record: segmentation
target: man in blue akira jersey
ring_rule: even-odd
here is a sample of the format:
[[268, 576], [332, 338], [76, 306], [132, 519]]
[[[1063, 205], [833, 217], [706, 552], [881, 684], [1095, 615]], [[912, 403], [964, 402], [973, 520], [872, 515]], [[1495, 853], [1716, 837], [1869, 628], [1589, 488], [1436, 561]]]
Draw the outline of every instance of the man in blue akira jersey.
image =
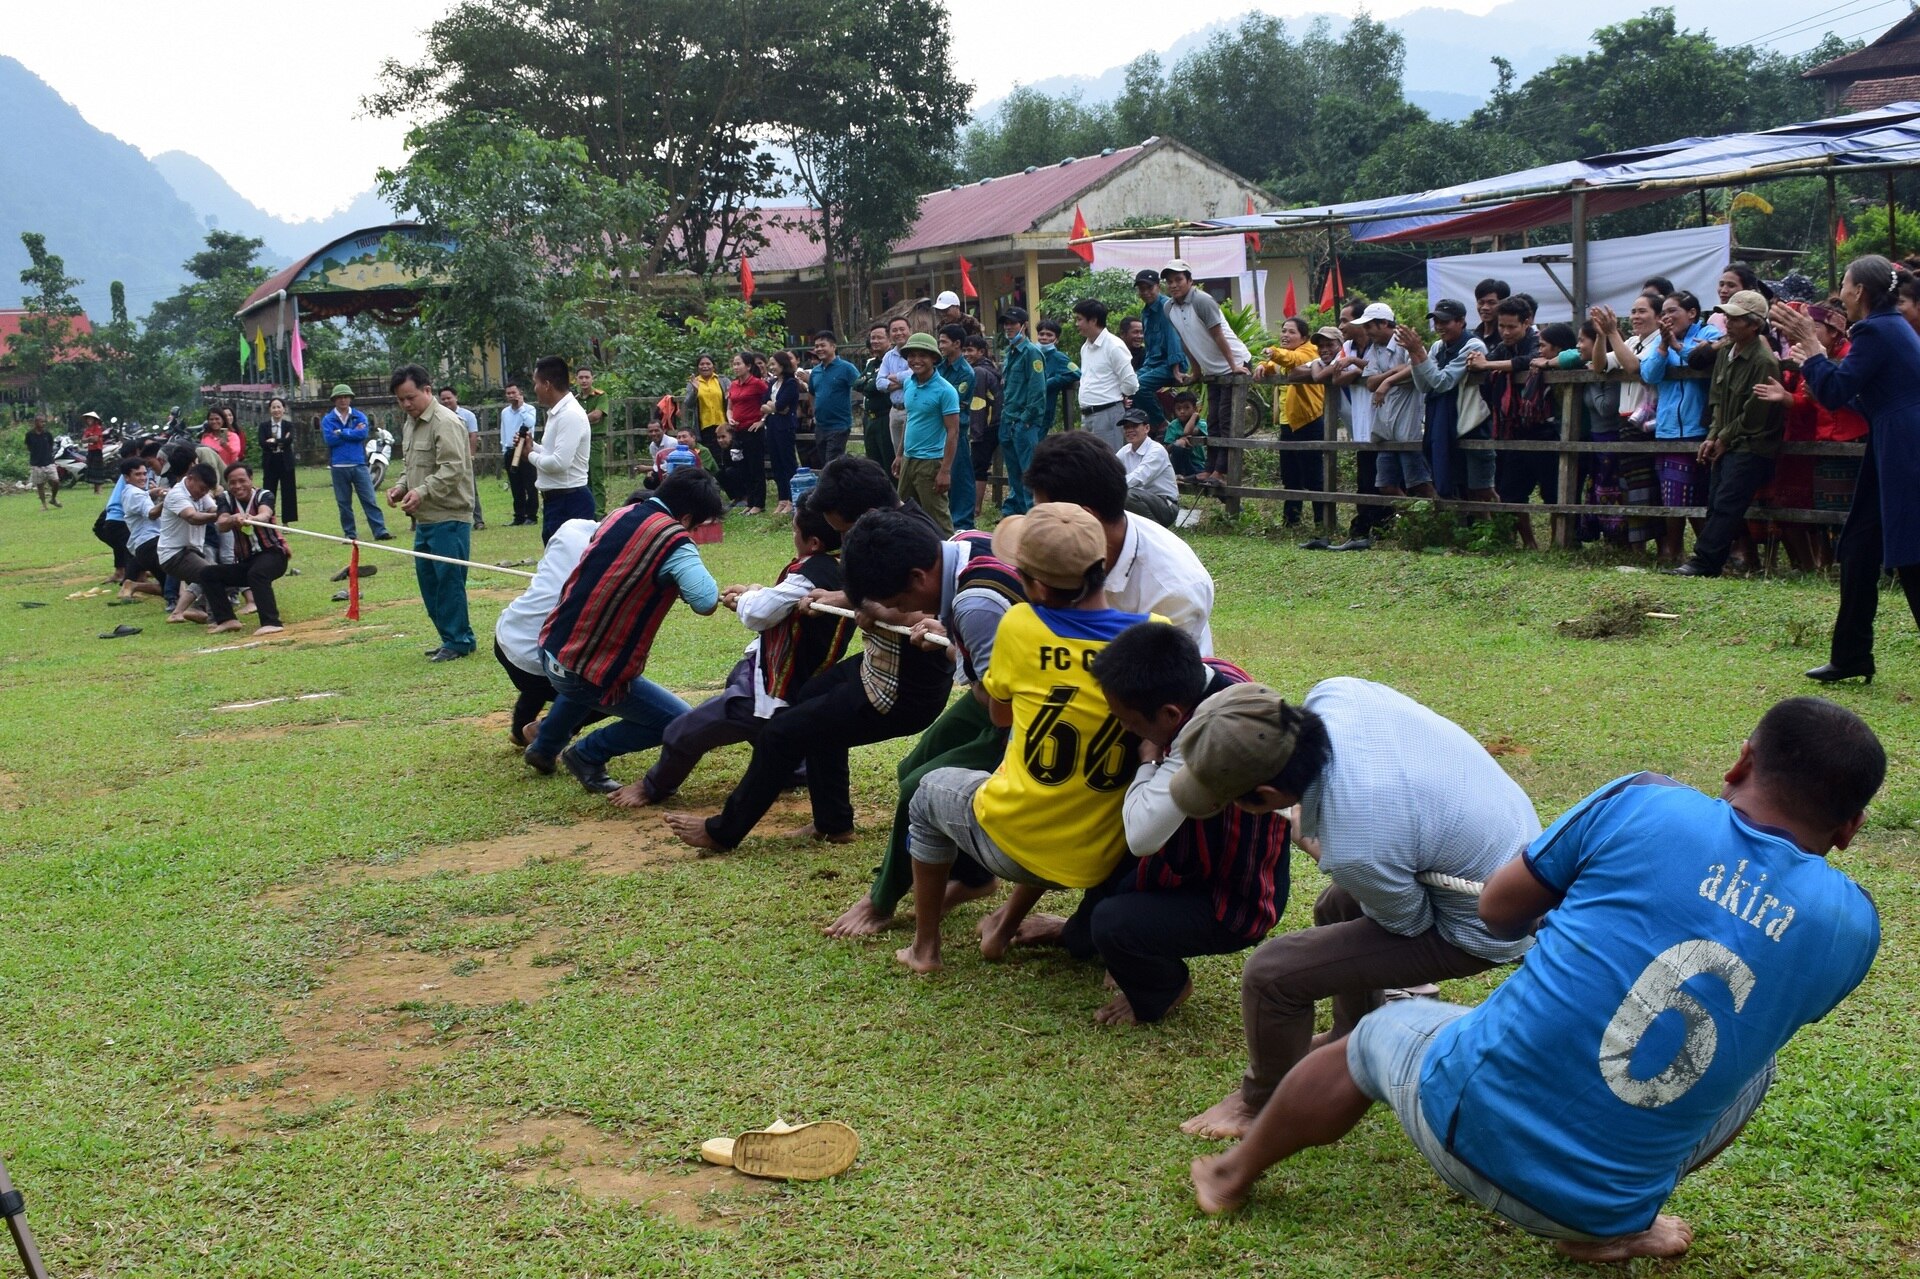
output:
[[1538, 935], [1521, 969], [1473, 1010], [1425, 999], [1395, 1003], [1364, 1018], [1347, 1040], [1314, 1052], [1292, 1072], [1239, 1148], [1193, 1165], [1199, 1205], [1211, 1213], [1239, 1207], [1264, 1169], [1308, 1146], [1331, 1144], [1351, 1129], [1375, 1100], [1388, 1103], [1421, 1153], [1451, 1188], [1582, 1261], [1681, 1255], [1691, 1243], [1690, 1226], [1659, 1211], [1679, 1180], [1730, 1144], [1772, 1083], [1775, 1053], [1804, 1025], [1824, 1017], [1864, 979], [1879, 944], [1878, 916], [1867, 894], [1824, 858], [1853, 839], [1885, 774], [1885, 753], [1870, 728], [1848, 710], [1817, 698], [1793, 698], [1772, 707], [1743, 745], [1717, 800], [1654, 773], [1614, 780], [1569, 811], [1486, 884], [1478, 913], [1495, 936]]

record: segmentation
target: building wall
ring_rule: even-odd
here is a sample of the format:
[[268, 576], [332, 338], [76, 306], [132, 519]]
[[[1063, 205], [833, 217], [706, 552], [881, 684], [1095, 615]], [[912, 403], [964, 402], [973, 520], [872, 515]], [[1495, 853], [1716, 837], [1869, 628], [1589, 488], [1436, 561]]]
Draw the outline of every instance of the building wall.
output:
[[[1107, 182], [1083, 195], [1077, 202], [1090, 228], [1117, 228], [1129, 218], [1162, 217], [1191, 220], [1244, 214], [1249, 195], [1259, 208], [1268, 198], [1254, 188], [1236, 181], [1188, 153], [1171, 146], [1159, 146], [1109, 178]], [[1037, 225], [1037, 231], [1064, 233], [1071, 231], [1075, 211], [1071, 205]]]

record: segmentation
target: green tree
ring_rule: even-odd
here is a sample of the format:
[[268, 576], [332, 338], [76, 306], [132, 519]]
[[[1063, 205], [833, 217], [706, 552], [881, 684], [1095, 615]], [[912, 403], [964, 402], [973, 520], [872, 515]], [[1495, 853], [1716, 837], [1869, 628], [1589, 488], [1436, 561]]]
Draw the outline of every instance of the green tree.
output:
[[174, 295], [155, 304], [146, 319], [146, 332], [178, 359], [188, 375], [206, 385], [249, 381], [252, 377], [236, 352], [236, 312], [269, 272], [256, 260], [263, 246], [262, 240], [216, 229], [208, 233], [203, 250], [189, 258], [184, 265], [191, 281]]
[[9, 374], [36, 388], [41, 402], [57, 409], [74, 407], [76, 395], [91, 381], [92, 372], [84, 358], [88, 350], [78, 326], [83, 313], [75, 292], [81, 281], [66, 274], [63, 258], [48, 250], [44, 233], [22, 232], [21, 239], [31, 262], [19, 275], [26, 290], [22, 299], [24, 311], [17, 334], [9, 338], [0, 360]]
[[510, 360], [523, 365], [550, 351], [578, 354], [589, 349], [602, 330], [605, 302], [640, 266], [659, 205], [642, 183], [617, 181], [595, 171], [579, 141], [547, 139], [514, 122], [468, 112], [423, 125], [409, 133], [406, 165], [379, 173], [380, 192], [394, 207], [413, 209], [435, 236], [391, 240], [389, 248], [398, 262], [432, 283], [422, 302], [418, 323], [401, 344], [439, 372], [462, 375], [476, 353], [498, 343]]
[[[931, 0], [899, 0], [882, 8], [853, 7], [849, 18], [864, 23], [856, 38], [835, 51], [835, 62], [824, 77], [829, 88], [783, 132], [793, 157], [793, 180], [819, 214], [816, 236], [825, 249], [825, 273], [833, 327], [847, 328], [860, 314], [872, 273], [889, 258], [892, 243], [908, 233], [918, 212], [920, 195], [947, 177], [946, 146], [964, 118], [970, 88], [950, 74], [950, 41], [940, 7]], [[848, 301], [842, 306], [843, 282]]]
[[1131, 144], [1139, 139], [1121, 139], [1114, 111], [1104, 104], [1084, 105], [1077, 94], [1055, 97], [1021, 85], [1000, 102], [992, 118], [969, 125], [960, 139], [957, 164], [963, 181], [1008, 175], [1031, 166], [1055, 165], [1063, 158], [1090, 155], [1109, 147]]
[[1071, 320], [1074, 305], [1083, 298], [1092, 297], [1104, 302], [1109, 309], [1108, 328], [1117, 334], [1122, 321], [1141, 312], [1141, 304], [1133, 283], [1133, 272], [1108, 268], [1100, 271], [1075, 271], [1042, 289], [1038, 315], [1059, 319], [1062, 325], [1059, 346], [1076, 360], [1083, 341]]

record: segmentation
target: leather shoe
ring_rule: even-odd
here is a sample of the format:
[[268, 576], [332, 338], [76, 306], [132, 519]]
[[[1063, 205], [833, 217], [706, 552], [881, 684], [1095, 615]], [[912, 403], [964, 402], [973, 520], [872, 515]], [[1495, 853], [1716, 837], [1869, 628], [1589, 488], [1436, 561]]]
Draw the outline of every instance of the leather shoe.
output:
[[1719, 572], [1709, 570], [1694, 560], [1690, 559], [1665, 571], [1667, 575], [1685, 577], [1710, 578], [1721, 576]]
[[541, 775], [553, 775], [556, 770], [556, 762], [554, 758], [540, 753], [532, 746], [528, 746], [522, 753], [523, 761]]
[[621, 784], [610, 777], [602, 765], [587, 762], [580, 759], [570, 745], [560, 753], [559, 761], [580, 783], [589, 793], [606, 794], [621, 789]]
[[1844, 666], [1830, 662], [1824, 665], [1805, 671], [1806, 677], [1821, 683], [1832, 683], [1844, 680], [1859, 678], [1866, 684], [1870, 684], [1875, 673], [1873, 665], [1869, 663], [1863, 666]]
[[469, 653], [448, 648], [442, 648], [429, 656], [429, 661], [436, 663], [447, 662], [461, 659], [469, 655]]

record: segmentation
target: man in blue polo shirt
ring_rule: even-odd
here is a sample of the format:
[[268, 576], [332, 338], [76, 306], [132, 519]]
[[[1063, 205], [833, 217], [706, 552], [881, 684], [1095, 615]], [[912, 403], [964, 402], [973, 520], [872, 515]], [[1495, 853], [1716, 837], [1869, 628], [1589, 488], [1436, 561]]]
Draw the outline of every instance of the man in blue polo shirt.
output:
[[1681, 1178], [1725, 1149], [1756, 1110], [1774, 1076], [1774, 1056], [1803, 1025], [1823, 1018], [1864, 979], [1880, 943], [1878, 916], [1867, 894], [1825, 860], [1829, 850], [1848, 847], [1885, 775], [1886, 754], [1871, 729], [1849, 710], [1817, 698], [1791, 698], [1772, 707], [1742, 746], [1718, 800], [1650, 772], [1617, 779], [1579, 803], [1485, 884], [1478, 912], [1491, 933], [1513, 937], [1537, 930], [1537, 942], [1521, 969], [1474, 1010], [1431, 1000], [1405, 1000], [1368, 1015], [1344, 1041], [1324, 1045], [1295, 1068], [1239, 1148], [1193, 1165], [1198, 1203], [1208, 1213], [1239, 1207], [1263, 1169], [1306, 1147], [1337, 1142], [1376, 1100], [1388, 1103], [1421, 1153], [1452, 1189], [1581, 1261], [1680, 1256], [1693, 1239], [1687, 1222], [1658, 1212]]
[[901, 347], [910, 372], [901, 385], [906, 417], [901, 456], [894, 461], [899, 497], [914, 502], [933, 519], [943, 536], [952, 536], [953, 528], [948, 498], [957, 443], [960, 399], [954, 385], [936, 372], [942, 356], [936, 341], [931, 334], [913, 333]]
[[813, 341], [814, 367], [803, 374], [812, 398], [817, 457], [816, 465], [822, 468], [845, 452], [852, 424], [852, 388], [861, 373], [852, 363], [838, 356], [837, 337], [831, 330], [823, 329], [816, 333]]

